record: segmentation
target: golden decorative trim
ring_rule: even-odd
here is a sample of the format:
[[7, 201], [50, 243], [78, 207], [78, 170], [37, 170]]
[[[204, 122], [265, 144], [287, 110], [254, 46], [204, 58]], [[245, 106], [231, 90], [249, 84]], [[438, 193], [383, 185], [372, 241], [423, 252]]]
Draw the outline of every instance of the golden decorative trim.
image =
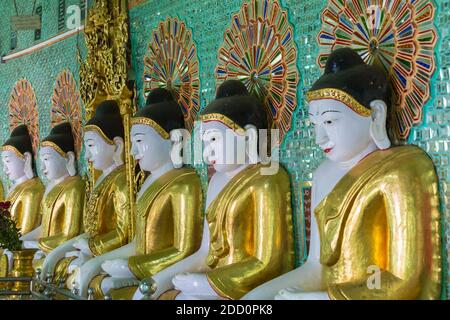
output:
[[110, 275], [107, 274], [98, 274], [91, 280], [89, 284], [89, 288], [91, 288], [94, 290], [93, 295], [94, 300], [104, 300], [104, 295], [101, 289], [101, 284], [104, 279]]
[[91, 125], [87, 125], [84, 127], [84, 131], [88, 131], [90, 130], [95, 131], [100, 134], [105, 141], [109, 144], [112, 145], [114, 144], [114, 141], [107, 137], [105, 133], [103, 132], [101, 128], [96, 125], [92, 125], [91, 123]]
[[372, 111], [361, 104], [353, 97], [347, 93], [341, 90], [333, 88], [326, 88], [307, 92], [306, 96], [308, 103], [314, 100], [325, 99], [331, 99], [340, 101], [346, 105], [358, 114], [362, 116], [367, 117], [371, 115]]
[[151, 127], [164, 139], [169, 139], [170, 135], [167, 131], [166, 131], [157, 123], [153, 120], [149, 118], [145, 117], [133, 117], [131, 120], [131, 124], [134, 125], [138, 124], [147, 125]]
[[1, 147], [0, 146], [0, 151], [8, 151], [12, 152], [18, 157], [22, 159], [24, 159], [24, 156], [18, 149], [11, 145], [6, 145]]
[[53, 142], [49, 141], [45, 141], [41, 143], [41, 147], [50, 147], [52, 148], [59, 154], [63, 157], [65, 158], [66, 157], [66, 153], [56, 144]]
[[245, 130], [239, 125], [224, 115], [217, 113], [213, 113], [209, 114], [203, 115], [200, 116], [200, 120], [204, 122], [213, 121], [218, 121], [229, 127], [231, 129], [237, 133], [242, 135], [245, 134]]

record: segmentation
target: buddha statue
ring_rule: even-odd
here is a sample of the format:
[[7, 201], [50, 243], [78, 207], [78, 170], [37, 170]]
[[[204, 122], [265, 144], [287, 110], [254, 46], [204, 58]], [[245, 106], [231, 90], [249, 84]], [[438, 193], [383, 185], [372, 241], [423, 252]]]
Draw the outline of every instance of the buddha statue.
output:
[[13, 130], [9, 139], [3, 145], [0, 149], [5, 174], [12, 183], [11, 187], [6, 198], [11, 204], [10, 211], [11, 215], [16, 221], [22, 235], [25, 235], [36, 228], [40, 223], [40, 216], [39, 207], [36, 203], [40, 204], [44, 191], [44, 187], [39, 178], [35, 177], [33, 150], [30, 136], [26, 125], [20, 125]]
[[[161, 271], [152, 278], [156, 286], [156, 291], [151, 298], [170, 299], [238, 299], [255, 287], [275, 277], [291, 270], [294, 265], [294, 252], [290, 188], [288, 173], [281, 167], [273, 175], [264, 175], [262, 169], [266, 166], [253, 156], [252, 147], [245, 140], [257, 141], [257, 129], [267, 129], [267, 117], [263, 105], [254, 97], [249, 94], [246, 88], [240, 81], [228, 80], [218, 88], [216, 99], [205, 108], [201, 116], [202, 126], [202, 138], [204, 142], [204, 157], [208, 163], [214, 166], [215, 172], [209, 183], [206, 200], [206, 219], [204, 223], [202, 241], [199, 249], [190, 256]], [[135, 293], [135, 298], [139, 298], [139, 293]]]
[[[184, 119], [181, 109], [171, 96], [170, 92], [162, 88], [153, 90], [148, 96], [146, 106], [137, 112], [131, 120], [131, 153], [137, 161], [140, 169], [148, 174], [137, 195], [136, 204], [136, 230], [134, 240], [125, 246], [96, 257], [81, 267], [82, 281], [81, 287], [85, 287], [89, 281], [89, 287], [94, 288], [94, 298], [101, 299], [108, 293], [112, 299], [132, 299], [138, 288], [139, 280], [151, 277], [168, 267], [196, 252], [200, 247], [203, 223], [202, 198], [201, 182], [193, 168], [179, 166], [179, 162], [172, 160], [173, 142], [177, 132], [185, 128]], [[91, 280], [91, 270], [100, 273]], [[96, 265], [87, 270], [87, 265]]]
[[43, 261], [42, 257], [50, 252], [64, 242], [80, 234], [82, 216], [84, 207], [85, 187], [85, 183], [76, 172], [76, 160], [73, 135], [70, 123], [66, 122], [55, 126], [47, 137], [42, 140], [39, 152], [42, 174], [47, 178], [49, 182], [46, 187], [41, 206], [42, 222], [40, 226], [26, 235], [22, 237], [25, 248], [36, 248], [42, 250], [34, 256], [38, 260], [34, 267], [38, 269]]
[[[44, 186], [38, 177], [35, 178], [33, 150], [31, 139], [26, 125], [18, 125], [11, 133], [10, 137], [3, 145], [0, 149], [4, 173], [12, 184], [6, 197], [6, 201], [10, 202], [9, 212], [16, 222], [17, 227], [22, 235], [24, 236], [39, 226], [41, 218], [39, 207], [44, 191]], [[5, 249], [1, 254], [8, 256], [8, 268], [10, 269], [12, 265], [12, 253]]]
[[316, 142], [324, 152], [327, 158], [316, 170], [313, 176], [311, 238], [310, 254], [304, 265], [255, 289], [243, 298], [251, 299], [319, 299], [438, 299], [441, 292], [441, 246], [439, 202], [437, 178], [432, 161], [419, 147], [409, 145], [392, 147], [387, 132], [387, 117], [390, 105], [388, 80], [382, 71], [376, 67], [365, 64], [359, 55], [349, 47], [333, 51], [327, 61], [324, 75], [315, 82], [307, 94], [310, 119], [315, 128]]
[[79, 270], [82, 265], [94, 257], [98, 256], [127, 244], [132, 239], [133, 231], [133, 218], [130, 212], [130, 202], [125, 169], [123, 162], [124, 140], [124, 129], [119, 107], [115, 101], [107, 100], [98, 105], [93, 116], [84, 127], [84, 135], [85, 157], [95, 170], [101, 171], [101, 175], [97, 178], [92, 190], [87, 196], [87, 201], [83, 216], [83, 232], [78, 236], [64, 242], [58, 246], [47, 255], [42, 266], [42, 278], [49, 274], [54, 274], [54, 281], [58, 282], [62, 279], [67, 279], [68, 287], [72, 290], [72, 283], [77, 281], [80, 276]]

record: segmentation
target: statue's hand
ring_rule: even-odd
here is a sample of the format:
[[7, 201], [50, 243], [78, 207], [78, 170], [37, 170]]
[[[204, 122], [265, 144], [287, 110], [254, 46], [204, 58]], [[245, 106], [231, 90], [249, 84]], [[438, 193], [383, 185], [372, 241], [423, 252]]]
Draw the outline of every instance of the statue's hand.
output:
[[82, 265], [92, 257], [84, 254], [80, 251], [71, 251], [73, 252], [68, 252], [66, 255], [66, 257], [71, 257], [76, 256], [77, 258], [73, 260], [70, 264], [68, 268], [68, 274], [71, 274], [76, 268], [81, 266]]
[[81, 238], [76, 241], [73, 246], [77, 249], [81, 251], [84, 255], [89, 256], [93, 256], [93, 254], [90, 249], [89, 246], [88, 239], [86, 238]]
[[79, 265], [75, 267], [74, 272], [74, 279], [75, 285], [79, 290], [79, 296], [87, 296], [87, 290], [91, 281], [96, 275], [100, 273], [101, 269], [101, 260], [94, 258], [93, 259], [89, 259], [84, 263]]
[[283, 289], [279, 291], [278, 295], [275, 296], [275, 300], [329, 300], [328, 295], [326, 292], [307, 292], [302, 289], [298, 287], [293, 287], [289, 288]]
[[41, 250], [39, 250], [35, 253], [34, 258], [34, 260], [39, 260], [46, 257], [46, 253]]
[[23, 247], [26, 249], [39, 249], [39, 245], [38, 241], [23, 241]]
[[126, 259], [115, 259], [113, 260], [106, 260], [102, 265], [102, 269], [112, 277], [115, 278], [128, 278], [135, 279], [134, 275], [131, 271], [128, 266], [128, 260]]
[[73, 257], [78, 257], [80, 253], [80, 251], [76, 250], [74, 251], [70, 251], [66, 253], [65, 252], [65, 256], [66, 258]]
[[195, 296], [208, 296], [219, 297], [218, 295], [208, 282], [206, 274], [202, 273], [182, 273], [177, 275], [173, 278], [172, 282], [176, 290], [181, 290], [184, 295]]
[[122, 278], [108, 277], [104, 279], [103, 280], [101, 284], [101, 288], [104, 295], [109, 293], [108, 292], [112, 289], [119, 289], [124, 287], [137, 286], [139, 285], [140, 281], [135, 278]]

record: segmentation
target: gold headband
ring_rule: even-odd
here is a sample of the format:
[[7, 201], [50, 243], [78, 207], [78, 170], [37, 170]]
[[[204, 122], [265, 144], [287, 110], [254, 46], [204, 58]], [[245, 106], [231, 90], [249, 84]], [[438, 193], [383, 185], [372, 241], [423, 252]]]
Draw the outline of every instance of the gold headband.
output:
[[330, 99], [337, 100], [343, 103], [354, 111], [358, 114], [362, 116], [367, 117], [371, 115], [372, 111], [361, 104], [349, 94], [341, 90], [332, 88], [326, 88], [317, 90], [307, 92], [306, 97], [308, 102], [315, 100], [326, 99]]
[[213, 113], [209, 114], [203, 115], [200, 116], [200, 120], [204, 122], [213, 121], [218, 121], [229, 127], [231, 129], [237, 133], [241, 135], [245, 134], [245, 130], [239, 125], [235, 123], [235, 122], [224, 115], [217, 113]]
[[2, 146], [0, 149], [2, 152], [5, 151], [9, 151], [13, 153], [18, 157], [22, 159], [24, 159], [24, 156], [18, 149], [11, 145], [4, 145], [6, 146]]
[[59, 154], [63, 157], [66, 157], [66, 153], [56, 144], [53, 142], [49, 141], [45, 141], [41, 143], [41, 147], [50, 147], [52, 148]]
[[147, 125], [151, 127], [164, 139], [169, 139], [170, 136], [168, 132], [163, 129], [160, 125], [153, 120], [149, 118], [143, 117], [135, 117], [131, 119], [131, 124], [133, 125], [140, 124]]
[[113, 145], [114, 143], [114, 141], [108, 138], [105, 134], [101, 129], [101, 128], [96, 125], [95, 125], [89, 124], [91, 125], [87, 125], [84, 127], [84, 131], [88, 131], [90, 130], [95, 131], [99, 134], [101, 135], [101, 136], [108, 144]]

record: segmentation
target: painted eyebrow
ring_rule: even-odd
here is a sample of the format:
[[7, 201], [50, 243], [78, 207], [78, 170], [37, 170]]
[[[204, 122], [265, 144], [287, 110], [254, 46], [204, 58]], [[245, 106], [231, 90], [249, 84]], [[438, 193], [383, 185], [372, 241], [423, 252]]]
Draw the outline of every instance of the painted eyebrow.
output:
[[134, 136], [133, 137], [140, 135], [144, 136], [146, 134], [144, 133], [136, 133], [132, 135]]
[[328, 112], [341, 113], [340, 111], [334, 110], [328, 110], [321, 113], [321, 115], [322, 115]]

